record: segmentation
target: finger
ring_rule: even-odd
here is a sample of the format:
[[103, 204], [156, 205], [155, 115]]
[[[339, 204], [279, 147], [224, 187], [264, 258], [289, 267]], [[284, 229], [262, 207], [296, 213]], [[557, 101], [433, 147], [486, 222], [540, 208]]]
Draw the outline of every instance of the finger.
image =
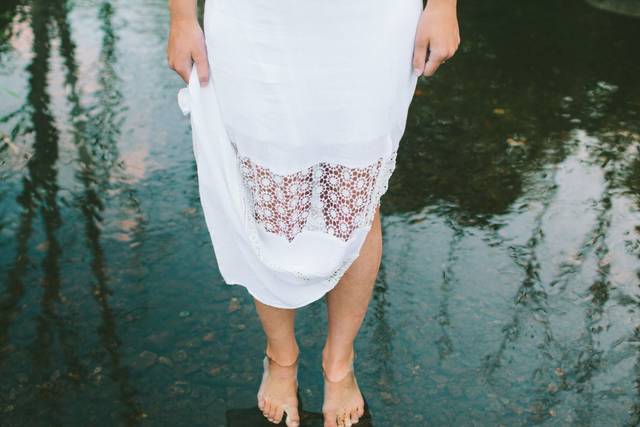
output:
[[201, 85], [204, 86], [208, 83], [209, 79], [209, 69], [206, 50], [203, 48], [195, 52], [193, 56], [200, 82]]
[[443, 55], [439, 50], [430, 51], [429, 56], [427, 62], [425, 66], [424, 73], [425, 76], [431, 76], [435, 73], [438, 68], [446, 58], [446, 55]]
[[188, 83], [190, 70], [191, 66], [191, 62], [190, 59], [183, 58], [177, 59], [171, 58], [167, 58], [169, 68], [176, 72], [185, 83]]
[[413, 66], [415, 74], [419, 76], [419, 75], [423, 74], [427, 55], [428, 43], [428, 39], [421, 37], [416, 36], [416, 42], [414, 48], [413, 62]]
[[190, 75], [191, 63], [185, 63], [175, 67], [174, 70], [182, 79], [186, 84], [188, 84]]

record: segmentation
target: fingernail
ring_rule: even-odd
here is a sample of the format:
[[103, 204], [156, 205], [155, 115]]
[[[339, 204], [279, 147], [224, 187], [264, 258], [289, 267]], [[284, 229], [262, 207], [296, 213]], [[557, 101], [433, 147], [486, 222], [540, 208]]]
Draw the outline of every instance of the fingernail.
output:
[[422, 75], [423, 71], [422, 69], [414, 68], [414, 73], [417, 77], [418, 76]]

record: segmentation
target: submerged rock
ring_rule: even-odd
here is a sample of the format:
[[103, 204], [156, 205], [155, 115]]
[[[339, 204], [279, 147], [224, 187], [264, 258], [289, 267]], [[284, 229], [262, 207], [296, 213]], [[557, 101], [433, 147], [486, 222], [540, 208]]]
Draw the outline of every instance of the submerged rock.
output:
[[636, 17], [640, 17], [640, 1], [636, 0], [587, 0], [587, 3], [599, 9], [627, 16]]
[[209, 375], [214, 376], [214, 377], [219, 375], [221, 372], [222, 368], [218, 366], [213, 366], [207, 371]]
[[158, 362], [163, 365], [168, 366], [173, 366], [173, 363], [170, 358], [169, 358], [165, 356], [161, 356], [158, 358]]
[[229, 302], [228, 308], [228, 312], [231, 313], [237, 311], [239, 308], [240, 310], [240, 304], [238, 298], [234, 297], [232, 297]]
[[173, 361], [178, 362], [183, 362], [187, 360], [188, 356], [187, 352], [183, 350], [177, 350], [173, 355]]
[[139, 369], [146, 369], [152, 366], [157, 362], [158, 356], [154, 353], [150, 351], [145, 350], [139, 354], [138, 358], [133, 362], [133, 367]]
[[189, 383], [185, 381], [181, 380], [176, 380], [173, 384], [169, 386], [169, 390], [171, 394], [175, 396], [182, 395], [189, 393], [191, 389], [191, 387]]

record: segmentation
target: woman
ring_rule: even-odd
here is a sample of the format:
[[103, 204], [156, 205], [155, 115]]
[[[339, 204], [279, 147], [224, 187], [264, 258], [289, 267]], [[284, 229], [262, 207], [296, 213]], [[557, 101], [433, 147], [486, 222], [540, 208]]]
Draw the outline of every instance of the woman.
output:
[[168, 63], [188, 85], [178, 96], [183, 112], [190, 112], [201, 202], [221, 273], [226, 283], [242, 285], [251, 293], [267, 339], [262, 380], [257, 396], [259, 408], [272, 423], [280, 423], [285, 413], [287, 426], [298, 426], [297, 375], [298, 347], [294, 332], [295, 309], [327, 296], [328, 333], [322, 354], [325, 426], [351, 426], [364, 414], [364, 401], [353, 372], [354, 342], [366, 312], [380, 263], [382, 246], [379, 203], [395, 165], [395, 155], [405, 126], [407, 110], [419, 75], [430, 76], [457, 50], [459, 39], [455, 0], [429, 0], [424, 10], [422, 0], [331, 0], [320, 2], [293, 0], [209, 0], [205, 5], [204, 32], [197, 22], [195, 0], [170, 0], [171, 25], [168, 46]]

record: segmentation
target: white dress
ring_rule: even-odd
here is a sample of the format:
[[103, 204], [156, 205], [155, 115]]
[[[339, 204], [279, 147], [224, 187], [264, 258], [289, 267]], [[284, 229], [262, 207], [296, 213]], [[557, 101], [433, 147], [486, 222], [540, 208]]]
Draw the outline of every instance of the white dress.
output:
[[188, 86], [180, 90], [177, 99], [184, 114], [190, 114], [201, 204], [224, 282], [244, 286], [252, 296], [267, 305], [284, 308], [300, 308], [318, 299], [331, 290], [358, 255], [395, 166], [396, 152], [405, 128], [407, 113], [418, 80], [412, 71], [412, 56], [417, 25], [422, 9], [422, 0], [208, 0], [205, 5], [204, 28], [211, 75], [210, 84], [200, 87], [194, 66]]

